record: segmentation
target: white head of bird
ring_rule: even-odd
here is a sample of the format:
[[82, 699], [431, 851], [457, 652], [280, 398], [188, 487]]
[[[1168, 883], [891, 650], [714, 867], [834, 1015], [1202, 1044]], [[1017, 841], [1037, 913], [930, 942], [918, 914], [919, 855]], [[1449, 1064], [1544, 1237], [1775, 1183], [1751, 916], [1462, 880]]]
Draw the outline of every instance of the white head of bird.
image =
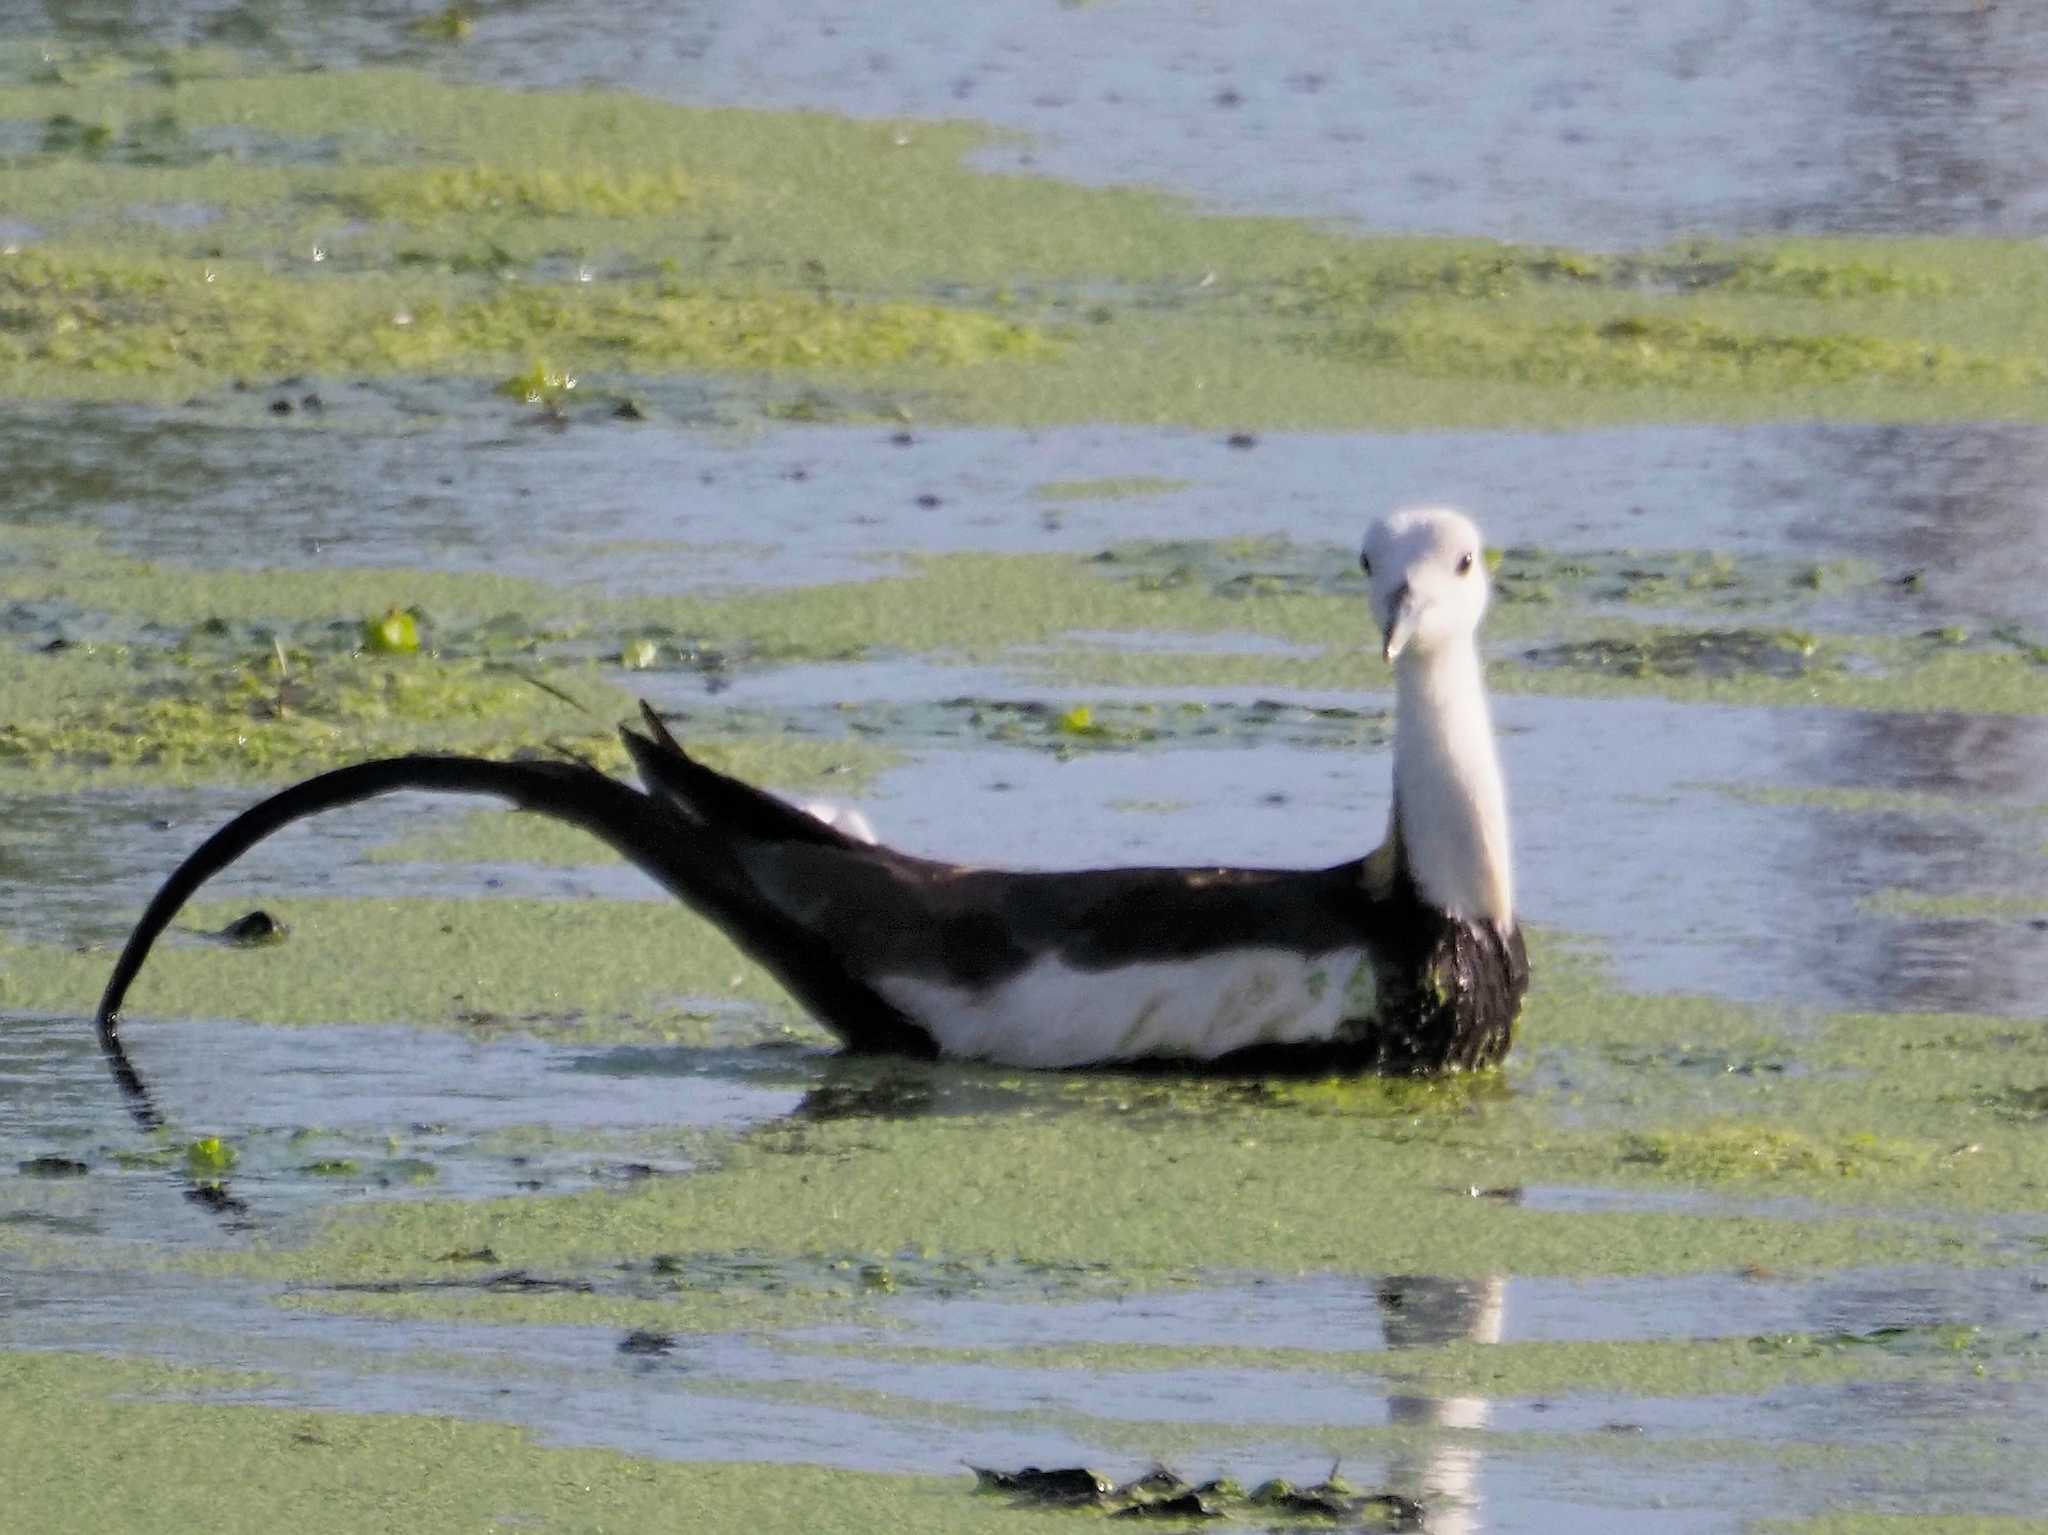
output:
[[1379, 625], [1385, 658], [1392, 663], [1409, 654], [1424, 660], [1448, 643], [1471, 642], [1485, 610], [1490, 589], [1480, 532], [1466, 517], [1444, 508], [1415, 508], [1396, 512], [1376, 522], [1367, 534], [1360, 563], [1369, 580], [1371, 608]]
[[1514, 926], [1509, 839], [1504, 789], [1484, 689], [1476, 638], [1490, 588], [1480, 533], [1467, 518], [1446, 508], [1398, 510], [1372, 525], [1360, 556], [1383, 654], [1395, 667], [1398, 702], [1395, 747], [1393, 843], [1422, 897], [1441, 910], [1468, 921], [1490, 921], [1505, 933]]

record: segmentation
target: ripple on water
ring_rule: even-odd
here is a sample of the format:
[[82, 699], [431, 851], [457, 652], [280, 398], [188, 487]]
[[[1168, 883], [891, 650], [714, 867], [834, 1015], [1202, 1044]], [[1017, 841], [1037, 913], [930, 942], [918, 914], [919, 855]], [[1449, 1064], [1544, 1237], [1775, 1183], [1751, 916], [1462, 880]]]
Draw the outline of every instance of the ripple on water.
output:
[[[579, 87], [592, 80], [688, 103], [821, 109], [880, 119], [973, 118], [1020, 132], [981, 156], [992, 168], [1172, 188], [1224, 207], [1343, 219], [1372, 228], [1630, 246], [1687, 235], [1801, 232], [2035, 234], [2048, 222], [2048, 169], [2040, 94], [2030, 88], [2048, 51], [2048, 24], [2030, 7], [1863, 9], [1808, 5], [1701, 12], [1634, 1], [1596, 8], [1502, 9], [1479, 0], [1381, 5], [1366, 24], [1341, 0], [1294, 6], [1283, 29], [1259, 11], [1191, 12], [1169, 0], [1021, 8], [995, 0], [949, 5], [942, 16], [904, 0], [849, 9], [821, 0], [772, 7], [676, 10], [642, 2], [598, 11], [557, 1], [480, 13], [458, 48], [411, 30], [414, 12], [285, 5], [265, 13], [259, 41], [282, 54], [333, 67], [401, 62], [504, 85]], [[222, 0], [153, 12], [148, 42], [209, 44], [247, 34], [246, 10]], [[97, 16], [34, 10], [7, 29], [96, 47], [124, 39]]]
[[236, 1154], [229, 1185], [265, 1226], [293, 1220], [339, 1197], [472, 1197], [620, 1185], [693, 1166], [703, 1134], [779, 1119], [802, 1103], [806, 1084], [779, 1052], [552, 1044], [526, 1034], [360, 1025], [295, 1028], [212, 1021], [163, 1023], [127, 1030], [129, 1048], [178, 1130], [162, 1148], [136, 1142], [86, 1016], [0, 1018], [0, 1141], [9, 1161], [58, 1151], [88, 1163], [88, 1177], [49, 1184], [15, 1178], [7, 1208], [32, 1211], [58, 1197], [58, 1214], [80, 1216], [84, 1233], [206, 1241], [207, 1218], [180, 1206], [184, 1135], [222, 1134]]
[[[76, 526], [82, 499], [117, 547], [150, 558], [233, 566], [419, 566], [589, 580], [620, 592], [866, 580], [915, 552], [1091, 552], [1140, 540], [1272, 536], [1317, 550], [1348, 549], [1369, 517], [1394, 504], [1446, 501], [1472, 510], [1499, 544], [1556, 550], [1709, 551], [1764, 560], [1858, 561], [1878, 579], [1807, 594], [1810, 621], [1907, 633], [1954, 624], [1977, 633], [2005, 623], [2048, 634], [2048, 524], [2037, 513], [2048, 428], [2024, 423], [1650, 427], [1564, 433], [1269, 434], [1249, 453], [1210, 433], [1106, 426], [926, 431], [899, 448], [882, 427], [777, 428], [742, 435], [668, 425], [523, 434], [463, 413], [404, 432], [383, 414], [352, 427], [339, 407], [318, 430], [110, 406], [62, 412], [17, 411], [0, 425], [12, 480], [6, 520]], [[1047, 502], [1039, 488], [1050, 479], [1149, 477], [1170, 487], [1130, 497]], [[946, 516], [918, 502], [940, 493]]]

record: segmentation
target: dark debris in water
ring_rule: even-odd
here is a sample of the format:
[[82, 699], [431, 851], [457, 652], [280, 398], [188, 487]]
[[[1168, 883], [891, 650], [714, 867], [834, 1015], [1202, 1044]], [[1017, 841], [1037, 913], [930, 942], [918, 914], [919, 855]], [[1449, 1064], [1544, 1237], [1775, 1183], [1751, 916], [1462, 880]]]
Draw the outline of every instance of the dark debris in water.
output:
[[471, 1290], [502, 1294], [558, 1293], [595, 1294], [598, 1287], [589, 1280], [538, 1275], [512, 1268], [469, 1279], [440, 1279], [337, 1282], [324, 1288], [340, 1293], [401, 1294], [429, 1291]]
[[225, 944], [241, 947], [260, 947], [282, 942], [289, 935], [289, 927], [266, 911], [257, 908], [205, 935]]
[[448, 1251], [437, 1256], [434, 1261], [456, 1263], [495, 1263], [501, 1260], [492, 1248], [486, 1246], [473, 1249], [461, 1249]]
[[972, 1466], [980, 1491], [1014, 1494], [1019, 1502], [1042, 1506], [1073, 1506], [1104, 1501], [1114, 1492], [1114, 1484], [1098, 1474], [1081, 1467], [1050, 1469], [1028, 1466], [1014, 1472]]
[[1591, 671], [1632, 678], [1734, 678], [1759, 675], [1784, 679], [1806, 676], [1813, 667], [1818, 643], [1812, 635], [1796, 629], [1669, 630], [1628, 637], [1612, 637], [1561, 643], [1527, 650], [1523, 658], [1537, 667]]
[[215, 1182], [189, 1184], [185, 1189], [183, 1197], [189, 1202], [218, 1215], [240, 1216], [248, 1213], [247, 1203], [229, 1192], [224, 1184]]
[[2048, 1085], [2025, 1088], [2014, 1087], [1991, 1099], [1991, 1106], [2002, 1115], [2009, 1118], [2033, 1121], [2048, 1118]]
[[1602, 1052], [1616, 1064], [1632, 1070], [1661, 1069], [1713, 1076], [1772, 1077], [1798, 1073], [1792, 1063], [1782, 1059], [1736, 1053], [1699, 1050], [1680, 1045], [1643, 1047], [1614, 1045]]
[[626, 1334], [617, 1345], [617, 1352], [630, 1356], [657, 1358], [670, 1356], [675, 1351], [676, 1341], [671, 1335], [648, 1329], [634, 1329]]
[[[186, 126], [173, 112], [163, 111], [131, 121], [108, 115], [53, 114], [42, 121], [36, 144], [24, 147], [48, 158], [76, 157], [96, 162], [155, 168], [184, 168], [224, 161], [246, 164], [303, 165], [331, 163], [339, 157], [340, 143], [332, 138], [295, 138], [230, 126]], [[212, 210], [171, 210], [164, 221], [207, 222]]]
[[1222, 1510], [1214, 1507], [1197, 1492], [1189, 1491], [1149, 1501], [1130, 1504], [1115, 1511], [1111, 1518], [1203, 1519], [1223, 1517]]
[[868, 1082], [834, 1082], [822, 1084], [808, 1091], [794, 1112], [800, 1118], [822, 1122], [844, 1119], [895, 1119], [916, 1118], [932, 1112], [936, 1096], [929, 1080], [885, 1075]]
[[2048, 666], [2048, 645], [2017, 625], [2006, 624], [1994, 627], [1991, 631], [1991, 638], [2015, 651], [2034, 666]]
[[1029, 1466], [1015, 1472], [972, 1466], [979, 1492], [1009, 1496], [1017, 1508], [1069, 1509], [1090, 1508], [1123, 1519], [1221, 1519], [1235, 1516], [1266, 1521], [1346, 1521], [1352, 1528], [1377, 1532], [1415, 1532], [1425, 1528], [1425, 1508], [1410, 1498], [1391, 1492], [1363, 1493], [1333, 1473], [1321, 1483], [1301, 1489], [1282, 1479], [1267, 1480], [1248, 1493], [1239, 1482], [1226, 1478], [1195, 1485], [1162, 1465], [1121, 1486], [1085, 1467], [1047, 1468]]
[[55, 1155], [40, 1155], [20, 1161], [17, 1165], [19, 1172], [25, 1176], [50, 1179], [86, 1176], [90, 1170], [86, 1163], [76, 1159]]

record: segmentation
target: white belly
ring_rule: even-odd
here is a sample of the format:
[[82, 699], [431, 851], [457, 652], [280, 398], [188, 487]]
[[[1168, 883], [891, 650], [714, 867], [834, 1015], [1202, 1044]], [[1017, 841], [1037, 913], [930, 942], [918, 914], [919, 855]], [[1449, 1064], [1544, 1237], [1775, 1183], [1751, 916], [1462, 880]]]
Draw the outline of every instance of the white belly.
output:
[[1026, 1067], [1049, 1068], [1148, 1058], [1210, 1060], [1255, 1045], [1307, 1044], [1330, 1039], [1345, 1019], [1369, 1016], [1375, 1008], [1372, 969], [1361, 950], [1339, 950], [1310, 958], [1281, 948], [1242, 948], [1194, 958], [1091, 971], [1070, 967], [1049, 955], [1009, 979], [978, 990], [895, 976], [874, 983], [884, 998], [931, 1034], [943, 1055]]

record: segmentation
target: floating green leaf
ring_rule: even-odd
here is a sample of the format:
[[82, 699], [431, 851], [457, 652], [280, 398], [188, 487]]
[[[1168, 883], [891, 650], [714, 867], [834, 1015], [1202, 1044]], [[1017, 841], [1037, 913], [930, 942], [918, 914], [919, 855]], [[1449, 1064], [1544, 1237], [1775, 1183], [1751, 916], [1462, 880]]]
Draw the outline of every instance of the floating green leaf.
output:
[[362, 627], [362, 648], [377, 654], [416, 654], [421, 647], [417, 620], [412, 612], [393, 606], [383, 616], [366, 619]]
[[219, 1175], [233, 1166], [238, 1159], [237, 1152], [217, 1135], [193, 1140], [186, 1149], [185, 1159], [188, 1170], [195, 1176], [203, 1177]]

